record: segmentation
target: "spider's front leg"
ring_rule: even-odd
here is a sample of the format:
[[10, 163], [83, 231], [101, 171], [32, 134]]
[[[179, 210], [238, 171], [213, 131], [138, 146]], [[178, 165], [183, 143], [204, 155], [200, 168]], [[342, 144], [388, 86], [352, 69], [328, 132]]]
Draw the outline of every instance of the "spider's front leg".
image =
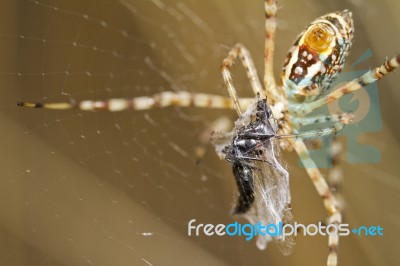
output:
[[276, 22], [277, 4], [275, 0], [265, 0], [265, 15], [266, 19], [265, 24], [265, 35], [264, 58], [265, 67], [264, 72], [264, 81], [265, 85], [275, 85], [275, 81], [273, 73], [273, 57], [275, 45]]
[[[309, 152], [306, 146], [303, 141], [296, 140], [292, 142], [293, 147], [299, 156], [306, 170], [318, 193], [321, 197], [323, 201], [324, 206], [328, 213], [328, 225], [333, 224], [337, 227], [342, 221], [342, 214], [340, 213], [336, 199], [330, 190], [327, 183], [314, 161], [311, 157]], [[338, 255], [337, 255], [339, 243], [339, 236], [337, 230], [335, 230], [336, 234], [330, 234], [328, 242], [329, 249], [329, 253], [327, 261], [328, 266], [338, 266]]]
[[263, 78], [265, 90], [265, 94], [267, 97], [268, 102], [271, 106], [277, 103], [286, 103], [286, 98], [285, 92], [281, 87], [277, 85], [274, 75], [273, 67], [274, 63], [274, 57], [276, 28], [277, 24], [276, 16], [278, 8], [276, 0], [265, 0], [264, 7], [265, 5], [265, 33], [264, 56], [264, 76]]
[[[181, 107], [191, 107], [217, 109], [234, 109], [235, 107], [231, 99], [232, 98], [217, 95], [200, 93], [192, 93], [183, 91], [177, 92], [166, 91], [150, 96], [142, 96], [128, 99], [122, 98], [118, 98], [98, 101], [90, 100], [53, 103], [44, 103], [18, 102], [17, 105], [23, 107], [34, 108], [53, 109], [57, 110], [76, 109], [87, 111], [105, 111], [116, 112], [131, 109], [137, 111], [147, 110], [160, 108], [164, 108], [172, 106]], [[247, 107], [255, 100], [252, 98], [242, 98], [238, 100], [241, 106]]]
[[253, 91], [256, 96], [258, 93], [263, 94], [261, 83], [258, 77], [257, 72], [250, 54], [248, 50], [241, 44], [236, 44], [229, 52], [227, 57], [223, 61], [221, 67], [221, 73], [226, 87], [233, 102], [235, 108], [239, 116], [242, 114], [242, 110], [237, 92], [233, 84], [231, 70], [234, 60], [239, 57], [241, 60], [242, 64], [245, 69]]

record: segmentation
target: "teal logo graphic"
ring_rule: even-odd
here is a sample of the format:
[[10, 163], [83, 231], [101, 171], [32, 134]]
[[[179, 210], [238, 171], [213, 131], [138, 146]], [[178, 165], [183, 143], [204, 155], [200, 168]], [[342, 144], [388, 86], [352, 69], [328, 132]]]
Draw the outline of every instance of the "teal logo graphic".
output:
[[[364, 88], [345, 96], [313, 113], [312, 116], [325, 115], [331, 115], [346, 112], [354, 114], [353, 122], [349, 125], [345, 125], [338, 135], [345, 137], [346, 159], [347, 163], [355, 164], [360, 163], [378, 163], [381, 159], [381, 153], [377, 148], [367, 143], [363, 143], [361, 136], [372, 132], [376, 132], [382, 129], [382, 122], [379, 101], [378, 86], [376, 81]], [[331, 135], [322, 137], [322, 146], [317, 149], [310, 150], [310, 154], [319, 168], [330, 168], [332, 165], [331, 156], [332, 142], [335, 137]], [[349, 72], [342, 72], [332, 85], [333, 90], [346, 83], [366, 73], [370, 69], [358, 70], [354, 70], [358, 65], [372, 56], [372, 52], [368, 48], [350, 68]]]

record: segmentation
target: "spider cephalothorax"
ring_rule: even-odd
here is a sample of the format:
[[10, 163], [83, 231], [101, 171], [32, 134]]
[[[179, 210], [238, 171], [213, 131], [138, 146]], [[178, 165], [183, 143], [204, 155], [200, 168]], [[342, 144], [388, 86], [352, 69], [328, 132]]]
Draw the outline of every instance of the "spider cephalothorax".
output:
[[281, 78], [283, 86], [289, 98], [295, 95], [312, 96], [312, 100], [329, 89], [333, 81], [343, 68], [346, 55], [348, 54], [353, 38], [353, 23], [351, 13], [347, 10], [340, 12], [334, 12], [320, 17], [314, 21], [299, 35], [291, 48], [286, 61], [283, 67]]

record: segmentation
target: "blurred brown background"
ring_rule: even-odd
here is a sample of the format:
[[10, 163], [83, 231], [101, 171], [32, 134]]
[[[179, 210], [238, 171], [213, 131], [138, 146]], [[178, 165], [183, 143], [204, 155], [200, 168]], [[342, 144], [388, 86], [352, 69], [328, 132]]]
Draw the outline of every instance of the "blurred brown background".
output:
[[[123, 2], [110, 1], [12, 1], [0, 2], [0, 33], [1, 131], [0, 263], [4, 265], [318, 265], [324, 265], [327, 254], [327, 239], [322, 237], [298, 237], [295, 254], [285, 258], [274, 244], [263, 251], [257, 250], [254, 241], [247, 242], [242, 238], [187, 238], [187, 222], [194, 217], [200, 223], [229, 223], [235, 221], [229, 214], [235, 199], [235, 184], [228, 164], [218, 159], [210, 146], [204, 159], [197, 165], [194, 150], [199, 144], [199, 137], [210, 122], [221, 116], [236, 117], [232, 111], [223, 111], [174, 108], [137, 113], [130, 111], [118, 113], [87, 113], [79, 111], [50, 111], [15, 108], [15, 103], [21, 100], [44, 101], [61, 101], [142, 96], [168, 90], [183, 90], [227, 95], [219, 74], [219, 65], [231, 46], [238, 42], [245, 44], [252, 54], [260, 75], [263, 67], [263, 1], [156, 1], [127, 0]], [[345, 217], [350, 225], [379, 225], [384, 227], [384, 237], [342, 237], [340, 244], [340, 265], [398, 265], [400, 261], [397, 253], [400, 234], [400, 213], [398, 204], [400, 196], [399, 139], [400, 130], [398, 120], [400, 94], [397, 88], [400, 79], [396, 72], [379, 83], [379, 95], [383, 126], [382, 130], [362, 135], [358, 141], [379, 148], [382, 157], [379, 164], [344, 164], [344, 192], [347, 203]], [[355, 21], [356, 35], [348, 66], [357, 60], [369, 48], [374, 55], [356, 68], [367, 69], [380, 63], [387, 57], [400, 52], [400, 5], [396, 0], [375, 1], [369, 0], [329, 1], [279, 1], [279, 27], [277, 37], [275, 64], [277, 74], [295, 36], [311, 21], [320, 15], [336, 10], [351, 9]], [[326, 220], [321, 201], [303, 169], [297, 167], [296, 154], [283, 153], [290, 170], [294, 213], [297, 221], [306, 224]], [[244, 73], [239, 65], [234, 73], [241, 95], [251, 96]]]

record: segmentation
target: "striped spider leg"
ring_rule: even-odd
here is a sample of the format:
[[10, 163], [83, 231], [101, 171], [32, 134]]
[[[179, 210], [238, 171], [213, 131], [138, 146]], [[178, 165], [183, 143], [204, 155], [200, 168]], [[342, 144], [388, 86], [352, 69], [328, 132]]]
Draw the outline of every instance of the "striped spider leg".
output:
[[[292, 126], [289, 130], [293, 133], [297, 133], [303, 125], [308, 124], [313, 121], [298, 115], [297, 109], [299, 105], [305, 105], [319, 99], [325, 92], [329, 90], [333, 81], [343, 68], [346, 56], [349, 52], [352, 42], [354, 29], [350, 11], [344, 10], [345, 11], [332, 13], [319, 17], [306, 27], [306, 28], [296, 39], [290, 50], [281, 75], [281, 81], [287, 96], [288, 103], [289, 119], [285, 121], [290, 122]], [[322, 198], [324, 206], [328, 213], [328, 224], [339, 225], [342, 221], [342, 215], [338, 207], [338, 203], [335, 197], [311, 156], [304, 142], [300, 141], [290, 142], [284, 144], [287, 149], [294, 149], [299, 156], [318, 193]], [[338, 264], [337, 253], [339, 242], [339, 236], [336, 231], [336, 234], [329, 234], [328, 244], [329, 248], [329, 252], [327, 262], [327, 266], [334, 266]], [[332, 116], [333, 120], [339, 120], [339, 116]], [[314, 120], [325, 120], [330, 117], [326, 117]], [[289, 129], [283, 128], [284, 132]]]
[[[279, 122], [280, 129], [276, 132], [284, 136], [290, 134], [299, 134], [300, 127], [307, 124], [330, 121], [336, 122], [333, 127], [313, 132], [309, 132], [308, 135], [317, 137], [322, 135], [336, 132], [341, 129], [342, 125], [350, 122], [351, 116], [346, 114], [308, 119], [300, 117], [297, 122], [290, 115], [292, 103], [297, 103], [298, 90], [305, 91], [311, 100], [329, 88], [332, 81], [343, 66], [344, 59], [350, 47], [353, 33], [351, 14], [347, 11], [329, 14], [314, 21], [305, 31], [301, 33], [290, 52], [282, 74], [282, 86], [276, 85], [271, 69], [273, 64], [272, 57], [274, 45], [276, 5], [275, 1], [267, 1], [265, 5], [266, 18], [265, 67], [264, 80], [265, 92], [271, 105], [272, 112]], [[232, 163], [235, 176], [241, 193], [249, 195], [240, 195], [235, 211], [240, 210], [244, 212], [250, 209], [249, 205], [255, 201], [256, 193], [253, 187], [253, 181], [256, 177], [253, 167], [244, 162], [242, 155], [238, 158], [237, 154], [241, 154], [257, 143], [257, 140], [249, 138], [237, 143], [243, 125], [236, 125], [236, 132], [231, 132], [231, 138], [224, 137], [228, 139], [220, 151], [220, 155]], [[292, 137], [280, 142], [283, 148], [296, 150], [304, 164], [318, 192], [324, 200], [324, 204], [330, 217], [329, 223], [337, 224], [341, 222], [341, 215], [337, 208], [337, 203], [326, 182], [317, 168], [306, 147], [302, 141], [294, 141]], [[338, 235], [329, 235], [330, 253], [328, 259], [328, 266], [337, 264], [336, 248], [338, 244]], [[270, 216], [275, 217], [281, 221], [285, 221], [285, 211], [290, 210], [290, 195], [283, 199], [289, 207], [283, 209], [263, 210]], [[230, 76], [224, 74], [234, 58], [234, 53], [223, 62], [223, 76], [232, 96], [236, 98]], [[343, 18], [348, 23], [343, 26], [323, 23], [330, 16]], [[253, 222], [262, 220], [272, 222], [276, 222], [258, 214], [254, 215], [246, 213], [246, 218]], [[289, 254], [288, 248], [294, 244], [287, 244], [282, 253]], [[258, 247], [264, 247], [269, 239], [265, 239], [261, 245], [258, 240]], [[319, 59], [331, 53], [331, 58]], [[285, 175], [281, 175], [281, 182], [285, 183]], [[264, 193], [259, 193], [268, 201], [268, 197]], [[332, 55], [336, 57], [333, 63], [328, 61], [332, 59]], [[241, 115], [240, 105], [237, 109], [238, 115]], [[238, 162], [246, 166], [239, 169]], [[266, 202], [271, 206], [277, 205], [272, 202]], [[242, 145], [241, 153], [238, 144]], [[236, 155], [232, 156], [232, 148]], [[273, 190], [268, 193], [274, 195]], [[323, 66], [326, 70], [320, 71]], [[344, 43], [337, 44], [339, 40]], [[276, 182], [274, 187], [279, 187]], [[314, 51], [316, 47], [321, 49]], [[233, 142], [229, 146], [229, 141]]]
[[[273, 61], [277, 6], [275, 0], [265, 0], [265, 11], [264, 88], [262, 86], [250, 55], [246, 48], [239, 44], [233, 47], [223, 62], [221, 68], [222, 76], [230, 97], [209, 94], [182, 92], [163, 92], [152, 96], [138, 97], [131, 99], [113, 99], [102, 101], [85, 100], [80, 102], [60, 103], [40, 103], [18, 102], [19, 106], [50, 109], [69, 109], [74, 108], [87, 111], [103, 110], [108, 111], [119, 111], [130, 109], [138, 111], [171, 106], [222, 109], [235, 109], [239, 117], [233, 132], [215, 136], [214, 141], [224, 143], [216, 147], [218, 154], [232, 163], [239, 192], [239, 197], [235, 212], [241, 214], [249, 213], [254, 205], [262, 204], [269, 208], [269, 212], [277, 211], [275, 218], [290, 222], [291, 213], [290, 206], [290, 195], [286, 171], [279, 162], [274, 162], [275, 153], [279, 160], [279, 152], [275, 146], [275, 141], [282, 148], [289, 151], [295, 150], [299, 156], [327, 211], [329, 224], [339, 224], [342, 220], [338, 202], [318, 168], [302, 139], [313, 138], [338, 132], [344, 125], [350, 123], [352, 115], [346, 113], [323, 117], [304, 117], [313, 111], [343, 96], [378, 80], [400, 66], [400, 56], [388, 60], [382, 65], [331, 92], [331, 84], [342, 69], [353, 39], [353, 24], [350, 11], [334, 12], [320, 17], [314, 21], [299, 35], [291, 48], [284, 64], [280, 84], [276, 82], [273, 73]], [[239, 58], [246, 70], [251, 87], [257, 98], [240, 98], [235, 90], [230, 71], [233, 61]], [[254, 189], [266, 188], [262, 196], [267, 197], [273, 194], [270, 185], [263, 184], [256, 186], [250, 181], [253, 177], [262, 180], [268, 177], [266, 172], [276, 177], [275, 181], [281, 188], [285, 196], [278, 201], [280, 207], [264, 205], [266, 201], [253, 199]], [[328, 240], [329, 250], [327, 265], [336, 266], [339, 235], [330, 235]], [[301, 132], [301, 128], [308, 124], [324, 124], [331, 123], [331, 127], [325, 125], [319, 130]], [[280, 247], [284, 254], [289, 254], [292, 244], [289, 240]], [[238, 156], [232, 152], [242, 147], [250, 157]], [[274, 129], [260, 137], [261, 132], [254, 131], [257, 124], [260, 129]], [[263, 239], [257, 243], [260, 248], [264, 248], [270, 239]], [[244, 138], [244, 142], [232, 143], [234, 137]], [[337, 182], [340, 178], [340, 171], [332, 174]], [[273, 156], [266, 159], [259, 156]], [[268, 150], [269, 154], [259, 153]], [[249, 217], [262, 217], [257, 214]], [[337, 158], [337, 149], [333, 155]], [[276, 123], [277, 127], [272, 126]]]
[[[341, 12], [330, 13], [315, 20], [299, 35], [291, 48], [281, 76], [282, 84], [287, 94], [289, 112], [291, 125], [291, 133], [296, 134], [299, 130], [301, 125], [308, 120], [304, 116], [321, 107], [333, 101], [337, 100], [344, 95], [355, 91], [382, 78], [400, 65], [400, 55], [389, 60], [382, 65], [353, 80], [329, 93], [332, 82], [341, 71], [352, 42], [354, 29], [351, 12], [345, 10]], [[297, 152], [318, 192], [328, 213], [328, 224], [337, 224], [342, 222], [341, 205], [329, 188], [325, 180], [312, 159], [303, 141], [285, 143], [287, 148], [293, 148]], [[329, 253], [327, 262], [328, 266], [334, 266], [338, 264], [337, 252], [339, 243], [339, 235], [329, 235]], [[341, 146], [334, 142], [333, 151], [334, 167], [329, 175], [334, 186], [338, 188], [341, 177], [337, 167], [337, 158]]]

